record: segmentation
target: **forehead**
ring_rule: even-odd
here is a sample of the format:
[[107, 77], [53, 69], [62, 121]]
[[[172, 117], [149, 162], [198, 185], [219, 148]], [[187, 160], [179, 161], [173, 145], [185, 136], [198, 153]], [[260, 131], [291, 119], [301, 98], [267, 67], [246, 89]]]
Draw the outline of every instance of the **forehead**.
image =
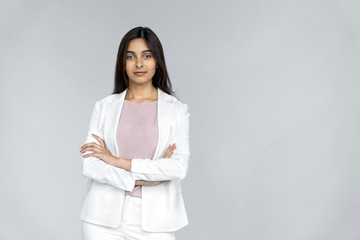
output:
[[143, 38], [138, 38], [136, 39], [132, 39], [129, 43], [127, 51], [137, 52], [141, 52], [145, 50], [149, 50], [149, 49], [146, 42]]

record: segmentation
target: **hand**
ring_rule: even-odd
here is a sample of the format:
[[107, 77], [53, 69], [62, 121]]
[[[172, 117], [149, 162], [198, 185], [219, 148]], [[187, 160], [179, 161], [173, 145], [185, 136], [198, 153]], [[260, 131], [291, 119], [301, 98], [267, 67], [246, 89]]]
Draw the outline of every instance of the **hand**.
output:
[[[152, 186], [160, 184], [164, 182], [166, 182], [169, 180], [165, 181], [152, 181], [140, 180], [136, 180], [135, 183], [135, 185]], [[169, 146], [166, 153], [165, 152], [164, 158], [169, 158], [173, 155], [173, 151], [176, 149], [176, 145], [175, 143], [171, 145], [169, 145]]]
[[93, 153], [87, 154], [83, 156], [84, 158], [89, 157], [96, 157], [111, 165], [114, 165], [115, 162], [119, 160], [119, 159], [111, 154], [106, 148], [105, 141], [98, 136], [94, 134], [91, 135], [98, 140], [100, 144], [100, 145], [95, 143], [95, 142], [84, 144], [81, 148], [83, 149], [79, 152], [93, 151]]
[[175, 143], [171, 145], [169, 145], [169, 146], [166, 153], [164, 154], [164, 158], [169, 158], [173, 155], [173, 151], [176, 149], [176, 145]]

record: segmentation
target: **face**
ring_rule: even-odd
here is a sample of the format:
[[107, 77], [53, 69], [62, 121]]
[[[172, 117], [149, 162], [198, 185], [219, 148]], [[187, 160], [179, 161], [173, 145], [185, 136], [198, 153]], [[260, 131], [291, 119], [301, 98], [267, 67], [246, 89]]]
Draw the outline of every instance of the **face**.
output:
[[126, 65], [125, 67], [127, 75], [129, 78], [129, 84], [144, 84], [148, 83], [152, 84], [152, 77], [154, 76], [156, 69], [156, 62], [154, 58], [152, 53], [148, 47], [145, 40], [141, 38], [137, 38], [130, 41], [126, 55]]

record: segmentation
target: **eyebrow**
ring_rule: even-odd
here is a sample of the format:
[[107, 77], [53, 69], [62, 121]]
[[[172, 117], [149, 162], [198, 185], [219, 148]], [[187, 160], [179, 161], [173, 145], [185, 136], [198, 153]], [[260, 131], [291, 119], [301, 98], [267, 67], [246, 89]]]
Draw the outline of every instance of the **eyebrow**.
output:
[[[142, 53], [149, 52], [151, 52], [151, 50], [146, 50], [142, 51]], [[135, 52], [131, 51], [127, 51], [127, 53], [130, 53], [135, 54]]]

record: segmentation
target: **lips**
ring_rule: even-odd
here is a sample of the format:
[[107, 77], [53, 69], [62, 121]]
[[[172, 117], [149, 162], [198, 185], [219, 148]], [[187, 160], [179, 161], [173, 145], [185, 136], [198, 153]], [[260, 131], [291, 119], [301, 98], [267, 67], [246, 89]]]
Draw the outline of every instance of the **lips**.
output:
[[147, 72], [144, 71], [141, 71], [133, 73], [138, 76], [141, 76], [145, 74]]

